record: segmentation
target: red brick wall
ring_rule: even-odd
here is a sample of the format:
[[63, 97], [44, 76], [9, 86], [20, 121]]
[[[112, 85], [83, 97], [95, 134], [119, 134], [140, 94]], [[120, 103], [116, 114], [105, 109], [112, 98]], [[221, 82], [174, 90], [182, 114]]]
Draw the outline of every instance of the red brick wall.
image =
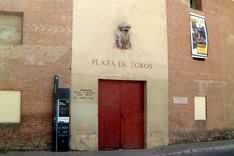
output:
[[52, 82], [54, 74], [60, 75], [61, 79], [61, 85], [64, 87], [70, 87], [71, 58], [72, 30], [72, 0], [10, 0], [0, 1], [0, 11], [20, 12], [24, 12], [23, 33], [23, 44], [16, 46], [0, 46], [0, 90], [20, 90], [22, 93], [22, 100], [21, 123], [14, 125], [0, 124], [0, 149], [18, 149], [22, 150], [27, 149], [37, 150], [44, 149], [49, 149], [51, 146], [51, 127], [52, 121], [51, 117], [52, 105]]
[[[232, 102], [229, 97], [230, 92], [227, 89], [228, 82], [226, 77], [232, 71], [227, 69], [227, 61], [230, 65], [234, 65], [228, 55], [233, 52], [234, 42], [228, 44], [231, 44], [226, 46], [226, 41], [230, 32], [234, 32], [230, 25], [234, 25], [232, 12], [234, 8], [233, 2], [220, 0], [203, 0], [203, 11], [195, 11], [191, 9], [181, 0], [167, 0], [168, 26], [169, 65], [169, 125], [170, 143], [174, 143], [190, 141], [207, 141], [219, 138], [223, 138], [217, 135], [224, 135], [222, 130], [232, 128], [231, 124], [229, 123], [231, 112], [229, 118], [227, 115], [227, 101]], [[207, 24], [209, 45], [208, 50], [208, 59], [204, 61], [194, 60], [191, 55], [190, 26], [190, 22], [189, 15], [190, 11], [200, 14], [205, 16]], [[207, 120], [203, 122], [199, 121], [194, 121], [194, 96], [207, 96]], [[189, 102], [185, 105], [177, 105], [173, 103], [173, 96], [178, 96], [187, 97]], [[234, 107], [229, 103], [230, 108]]]

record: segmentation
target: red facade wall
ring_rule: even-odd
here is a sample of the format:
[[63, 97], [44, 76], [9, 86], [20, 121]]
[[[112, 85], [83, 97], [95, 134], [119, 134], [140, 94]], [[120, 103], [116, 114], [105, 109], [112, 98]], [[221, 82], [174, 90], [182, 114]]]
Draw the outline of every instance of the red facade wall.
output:
[[63, 1], [59, 0], [14, 0], [8, 1], [0, 1], [0, 10], [8, 12], [19, 12], [23, 13], [23, 44], [15, 46], [0, 46], [0, 90], [20, 90], [22, 95], [21, 112], [21, 124], [0, 124], [0, 149], [6, 150], [11, 149], [17, 149], [22, 150], [29, 149], [37, 150], [50, 148], [52, 139], [51, 127], [52, 123], [52, 82], [54, 74], [58, 74], [61, 78], [62, 87], [70, 87], [71, 56], [72, 32], [72, 0], [67, 0]]
[[[224, 139], [231, 136], [226, 136], [227, 131], [233, 127], [230, 123], [230, 116], [227, 116], [227, 101], [229, 98], [227, 88], [228, 84], [227, 75], [229, 75], [226, 63], [228, 62], [232, 64], [229, 57], [226, 56], [232, 52], [232, 48], [228, 47], [226, 41], [230, 33], [234, 32], [230, 25], [234, 24], [231, 13], [234, 9], [233, 2], [229, 1], [215, 0], [203, 0], [202, 3], [203, 10], [199, 11], [191, 9], [181, 0], [167, 0], [168, 34], [169, 62], [169, 125], [170, 143], [206, 141], [220, 139]], [[190, 27], [190, 12], [193, 12], [202, 15], [206, 17], [206, 21], [208, 33], [208, 59], [204, 60], [196, 60], [192, 58], [191, 50]], [[194, 121], [194, 96], [207, 96], [207, 121]], [[174, 104], [173, 99], [176, 96], [188, 98], [188, 104], [182, 105]], [[230, 43], [233, 48], [234, 42]]]

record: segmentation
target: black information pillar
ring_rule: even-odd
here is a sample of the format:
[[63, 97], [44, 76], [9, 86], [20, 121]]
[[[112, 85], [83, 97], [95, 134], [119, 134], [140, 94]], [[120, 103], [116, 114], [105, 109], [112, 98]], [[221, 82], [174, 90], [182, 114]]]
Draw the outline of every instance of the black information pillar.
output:
[[53, 151], [58, 152], [64, 152], [69, 150], [70, 130], [70, 89], [68, 88], [59, 88], [59, 77], [55, 75], [54, 80], [53, 100], [53, 148], [52, 146]]

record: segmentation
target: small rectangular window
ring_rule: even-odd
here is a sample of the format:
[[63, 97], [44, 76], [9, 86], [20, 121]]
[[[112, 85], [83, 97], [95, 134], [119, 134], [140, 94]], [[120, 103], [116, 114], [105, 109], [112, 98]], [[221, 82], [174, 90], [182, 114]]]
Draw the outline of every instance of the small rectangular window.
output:
[[0, 12], [0, 45], [13, 45], [22, 44], [22, 33], [23, 15], [22, 13], [4, 12]]
[[206, 120], [206, 97], [196, 96], [194, 98], [194, 116], [195, 120], [199, 120], [203, 121]]
[[3, 123], [20, 123], [20, 119], [21, 105], [21, 93], [18, 91], [0, 91], [0, 124]]
[[192, 9], [201, 10], [202, 10], [202, 0], [190, 0], [190, 6]]

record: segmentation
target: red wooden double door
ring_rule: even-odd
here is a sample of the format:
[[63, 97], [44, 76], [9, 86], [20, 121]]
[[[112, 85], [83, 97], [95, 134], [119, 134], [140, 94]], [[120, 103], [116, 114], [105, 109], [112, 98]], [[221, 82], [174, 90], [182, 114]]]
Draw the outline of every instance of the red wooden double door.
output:
[[104, 80], [100, 80], [99, 83], [99, 144], [99, 150], [127, 149], [137, 149], [144, 148], [144, 82], [132, 81], [120, 81]]

